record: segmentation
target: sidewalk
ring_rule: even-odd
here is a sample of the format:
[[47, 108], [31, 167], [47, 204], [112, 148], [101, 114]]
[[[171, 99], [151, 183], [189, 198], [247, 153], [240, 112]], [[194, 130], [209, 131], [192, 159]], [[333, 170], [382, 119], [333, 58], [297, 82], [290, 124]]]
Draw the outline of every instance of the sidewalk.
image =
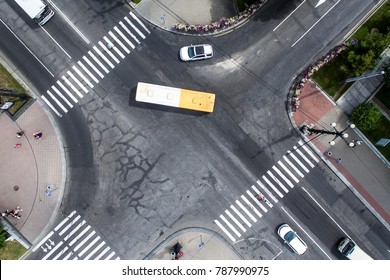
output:
[[[328, 143], [334, 138], [333, 135], [322, 135], [314, 140], [315, 135], [308, 136], [309, 144], [315, 148], [327, 164], [381, 222], [390, 230], [390, 170], [371, 148], [369, 142], [365, 140], [363, 135], [356, 129], [348, 129], [346, 132], [349, 140], [364, 140], [362, 145], [351, 148], [339, 137], [333, 147]], [[311, 82], [309, 80], [301, 91], [300, 98], [300, 106], [296, 112], [292, 113], [292, 120], [298, 129], [303, 124], [315, 124], [316, 129], [332, 130], [330, 124], [333, 122], [337, 123], [337, 129], [340, 131], [348, 127], [348, 116], [342, 112], [338, 106], [324, 93], [323, 93]], [[332, 151], [332, 157], [325, 156], [325, 151]], [[340, 163], [335, 163], [337, 158], [343, 159]]]
[[[62, 193], [62, 187], [61, 183], [63, 174], [62, 167], [63, 169], [60, 144], [56, 133], [47, 115], [38, 102], [34, 102], [15, 122], [5, 113], [0, 114], [0, 131], [2, 131], [0, 138], [0, 170], [2, 185], [0, 189], [0, 201], [1, 213], [7, 209], [11, 210], [17, 206], [23, 209], [20, 220], [10, 216], [6, 217], [11, 224], [30, 242], [33, 243], [45, 229], [59, 205]], [[32, 133], [39, 130], [43, 132], [42, 138], [36, 140]], [[16, 133], [20, 131], [24, 131], [24, 135], [20, 138], [16, 138]], [[20, 143], [22, 147], [14, 148], [15, 143]]]

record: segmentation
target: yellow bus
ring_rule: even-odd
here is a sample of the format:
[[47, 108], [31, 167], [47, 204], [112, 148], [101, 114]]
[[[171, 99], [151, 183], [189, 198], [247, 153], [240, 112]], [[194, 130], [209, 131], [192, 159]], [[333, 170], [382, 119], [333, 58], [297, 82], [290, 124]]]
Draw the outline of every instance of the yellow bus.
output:
[[152, 84], [140, 82], [138, 82], [137, 86], [136, 97], [136, 101], [169, 106], [173, 107], [193, 110], [207, 112], [213, 112], [214, 108], [215, 98], [215, 94], [211, 93], [178, 88], [171, 87]]

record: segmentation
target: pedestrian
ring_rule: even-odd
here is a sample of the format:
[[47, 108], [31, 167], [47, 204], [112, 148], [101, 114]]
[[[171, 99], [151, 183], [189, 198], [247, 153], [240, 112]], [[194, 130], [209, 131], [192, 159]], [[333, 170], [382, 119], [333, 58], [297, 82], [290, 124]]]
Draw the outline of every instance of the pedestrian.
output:
[[10, 211], [8, 209], [6, 210], [0, 214], [4, 217], [5, 216], [9, 216], [10, 215]]
[[18, 132], [17, 131], [16, 136], [17, 138], [21, 138], [23, 136], [24, 132], [22, 131]]
[[33, 135], [35, 139], [40, 139], [41, 138], [43, 134], [42, 131], [36, 131], [38, 132], [34, 132]]
[[9, 213], [11, 216], [16, 218], [19, 219], [21, 218], [21, 216], [20, 212], [24, 210], [22, 209], [18, 206], [17, 207], [10, 211]]
[[357, 145], [361, 145], [363, 142], [364, 141], [358, 140], [354, 140], [354, 143]]
[[342, 158], [337, 158], [336, 161], [336, 163], [340, 163], [342, 160]]
[[20, 148], [21, 147], [21, 143], [16, 143], [14, 147], [15, 148]]

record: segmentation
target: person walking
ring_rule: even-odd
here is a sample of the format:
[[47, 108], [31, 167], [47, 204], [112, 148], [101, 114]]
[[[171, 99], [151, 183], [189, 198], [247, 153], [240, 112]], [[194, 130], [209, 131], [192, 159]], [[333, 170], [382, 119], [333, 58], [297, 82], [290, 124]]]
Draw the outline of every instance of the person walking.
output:
[[38, 132], [34, 132], [33, 135], [35, 139], [40, 139], [41, 138], [43, 134], [42, 131], [36, 131]]
[[18, 132], [17, 131], [16, 136], [17, 138], [21, 138], [23, 136], [24, 132], [22, 131]]
[[15, 148], [20, 148], [22, 144], [20, 143], [16, 143], [14, 147]]

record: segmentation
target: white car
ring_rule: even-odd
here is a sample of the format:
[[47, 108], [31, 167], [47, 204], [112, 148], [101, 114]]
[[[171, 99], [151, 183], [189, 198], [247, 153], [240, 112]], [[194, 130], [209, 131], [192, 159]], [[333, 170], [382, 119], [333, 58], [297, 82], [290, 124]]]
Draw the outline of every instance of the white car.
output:
[[307, 246], [303, 240], [298, 236], [296, 232], [292, 230], [290, 226], [287, 224], [283, 224], [279, 226], [278, 230], [278, 234], [284, 241], [293, 251], [299, 255], [301, 255], [305, 253], [307, 249]]
[[199, 45], [194, 45], [182, 47], [180, 50], [180, 59], [184, 61], [189, 61], [207, 59], [212, 57], [213, 55], [213, 50], [211, 45], [207, 44], [201, 44]]

